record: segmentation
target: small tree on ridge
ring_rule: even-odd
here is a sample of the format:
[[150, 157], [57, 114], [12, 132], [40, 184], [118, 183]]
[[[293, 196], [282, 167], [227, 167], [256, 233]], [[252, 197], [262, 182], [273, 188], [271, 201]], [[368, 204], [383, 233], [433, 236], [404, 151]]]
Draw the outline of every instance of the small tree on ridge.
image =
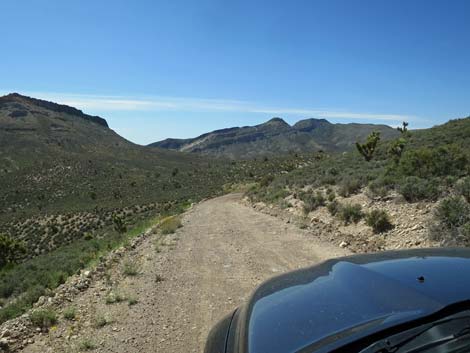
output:
[[363, 144], [356, 142], [356, 147], [360, 154], [364, 157], [366, 161], [370, 161], [372, 158], [376, 150], [378, 143], [380, 140], [380, 132], [374, 131], [367, 138], [365, 143]]

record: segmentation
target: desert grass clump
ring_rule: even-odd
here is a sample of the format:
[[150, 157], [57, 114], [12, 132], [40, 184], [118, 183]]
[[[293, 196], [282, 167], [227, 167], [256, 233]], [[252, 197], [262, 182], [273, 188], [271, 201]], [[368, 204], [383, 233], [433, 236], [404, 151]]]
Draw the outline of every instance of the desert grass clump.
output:
[[105, 303], [109, 305], [111, 304], [120, 303], [126, 300], [127, 299], [126, 296], [119, 292], [115, 290], [109, 292], [105, 299]]
[[164, 245], [163, 241], [164, 240], [159, 237], [158, 237], [154, 239], [152, 243], [153, 243], [153, 246], [156, 253], [160, 253], [162, 250], [162, 246]]
[[98, 314], [94, 319], [94, 321], [93, 326], [96, 328], [101, 328], [106, 326], [113, 322], [113, 321], [106, 316], [102, 314]]
[[181, 218], [178, 216], [170, 216], [163, 219], [160, 224], [160, 227], [162, 234], [171, 234], [175, 233], [177, 229], [181, 228], [182, 226]]
[[123, 274], [126, 276], [131, 276], [129, 277], [136, 276], [140, 273], [140, 267], [137, 262], [129, 259], [127, 260], [125, 260], [122, 267]]
[[376, 234], [384, 232], [391, 229], [393, 226], [391, 222], [390, 223], [390, 218], [388, 214], [385, 210], [380, 210], [376, 209], [369, 212], [366, 216], [366, 224], [371, 227]]
[[138, 299], [135, 297], [132, 296], [128, 298], [128, 304], [129, 306], [133, 306], [139, 303]]
[[361, 205], [357, 204], [346, 204], [341, 206], [339, 211], [338, 214], [339, 218], [347, 225], [351, 223], [358, 223], [364, 216]]
[[48, 329], [56, 324], [58, 320], [57, 321], [57, 316], [55, 312], [51, 310], [47, 309], [41, 309], [33, 311], [30, 315], [30, 320], [34, 326], [35, 326], [42, 329]]
[[91, 339], [85, 338], [79, 343], [79, 347], [80, 351], [90, 351], [96, 349], [96, 345]]
[[64, 319], [71, 321], [75, 320], [76, 318], [76, 308], [74, 307], [69, 307], [64, 310], [63, 315]]
[[338, 194], [343, 197], [348, 197], [352, 195], [357, 194], [360, 190], [362, 186], [362, 184], [360, 180], [356, 178], [347, 178], [342, 181], [340, 185], [338, 190]]

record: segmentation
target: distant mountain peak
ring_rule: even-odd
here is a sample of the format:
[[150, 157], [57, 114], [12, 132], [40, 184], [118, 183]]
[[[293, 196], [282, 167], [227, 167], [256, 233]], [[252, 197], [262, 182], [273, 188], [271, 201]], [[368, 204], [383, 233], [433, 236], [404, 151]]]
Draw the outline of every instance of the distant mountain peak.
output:
[[273, 118], [262, 124], [263, 125], [270, 125], [283, 126], [290, 127], [290, 125], [285, 121], [282, 118], [278, 117], [273, 117]]
[[331, 124], [328, 120], [324, 119], [309, 118], [311, 119], [306, 119], [298, 121], [293, 127], [295, 130], [302, 131], [311, 131], [318, 128], [318, 127]]
[[17, 103], [25, 105], [31, 105], [43, 108], [52, 111], [59, 113], [63, 113], [79, 117], [90, 121], [105, 127], [109, 127], [105, 119], [98, 116], [92, 116], [84, 113], [80, 110], [76, 108], [65, 105], [52, 102], [44, 100], [34, 98], [22, 95], [18, 93], [11, 93], [4, 96], [0, 97], [0, 108], [5, 105], [9, 103]]

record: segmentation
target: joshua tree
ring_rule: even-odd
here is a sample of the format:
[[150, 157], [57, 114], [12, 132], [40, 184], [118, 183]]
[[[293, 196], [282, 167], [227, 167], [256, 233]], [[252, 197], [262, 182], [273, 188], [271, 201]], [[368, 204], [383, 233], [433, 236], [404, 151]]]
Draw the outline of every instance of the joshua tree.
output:
[[375, 153], [377, 145], [380, 140], [380, 132], [373, 131], [367, 138], [366, 142], [363, 144], [356, 142], [356, 146], [361, 155], [365, 158], [366, 161], [370, 161], [372, 158], [374, 153]]
[[395, 162], [399, 162], [404, 150], [407, 143], [408, 142], [406, 138], [409, 137], [408, 127], [409, 123], [404, 121], [401, 127], [397, 127], [397, 130], [401, 132], [402, 136], [393, 142], [390, 146], [387, 152], [391, 155]]
[[403, 121], [402, 125], [401, 127], [397, 127], [397, 130], [401, 132], [402, 134], [406, 134], [408, 132], [408, 128], [407, 128], [409, 124], [408, 122]]
[[113, 215], [113, 219], [114, 229], [119, 233], [125, 233], [127, 230], [126, 224], [125, 223], [121, 217], [115, 214]]
[[398, 139], [392, 142], [388, 150], [389, 155], [390, 154], [394, 161], [398, 163], [402, 155], [406, 145], [407, 141], [406, 139], [402, 138], [398, 138]]

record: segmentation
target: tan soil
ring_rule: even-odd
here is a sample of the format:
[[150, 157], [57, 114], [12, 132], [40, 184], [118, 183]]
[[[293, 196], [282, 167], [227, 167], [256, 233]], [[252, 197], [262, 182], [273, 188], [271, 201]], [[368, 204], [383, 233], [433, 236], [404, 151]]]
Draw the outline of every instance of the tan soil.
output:
[[[71, 322], [61, 318], [58, 326], [47, 333], [38, 333], [23, 351], [28, 353], [51, 352], [78, 352], [84, 340], [89, 340], [97, 345], [94, 352], [163, 352], [167, 353], [202, 352], [206, 337], [210, 329], [217, 321], [243, 303], [258, 284], [275, 275], [314, 264], [326, 259], [349, 254], [349, 251], [320, 240], [314, 232], [301, 230], [296, 226], [271, 216], [256, 211], [252, 208], [240, 203], [241, 195], [229, 195], [199, 203], [184, 215], [182, 228], [173, 235], [162, 239], [161, 252], [155, 251], [154, 243], [161, 235], [154, 235], [146, 239], [127, 256], [140, 264], [140, 275], [133, 277], [124, 277], [120, 263], [110, 272], [108, 280], [97, 281], [69, 305], [77, 307], [77, 319]], [[127, 302], [106, 305], [105, 300], [110, 287], [118, 288], [120, 292], [137, 299], [139, 303], [130, 307]], [[112, 323], [98, 329], [94, 327], [96, 316], [106, 316]], [[162, 276], [164, 281], [157, 281], [157, 276]]]

